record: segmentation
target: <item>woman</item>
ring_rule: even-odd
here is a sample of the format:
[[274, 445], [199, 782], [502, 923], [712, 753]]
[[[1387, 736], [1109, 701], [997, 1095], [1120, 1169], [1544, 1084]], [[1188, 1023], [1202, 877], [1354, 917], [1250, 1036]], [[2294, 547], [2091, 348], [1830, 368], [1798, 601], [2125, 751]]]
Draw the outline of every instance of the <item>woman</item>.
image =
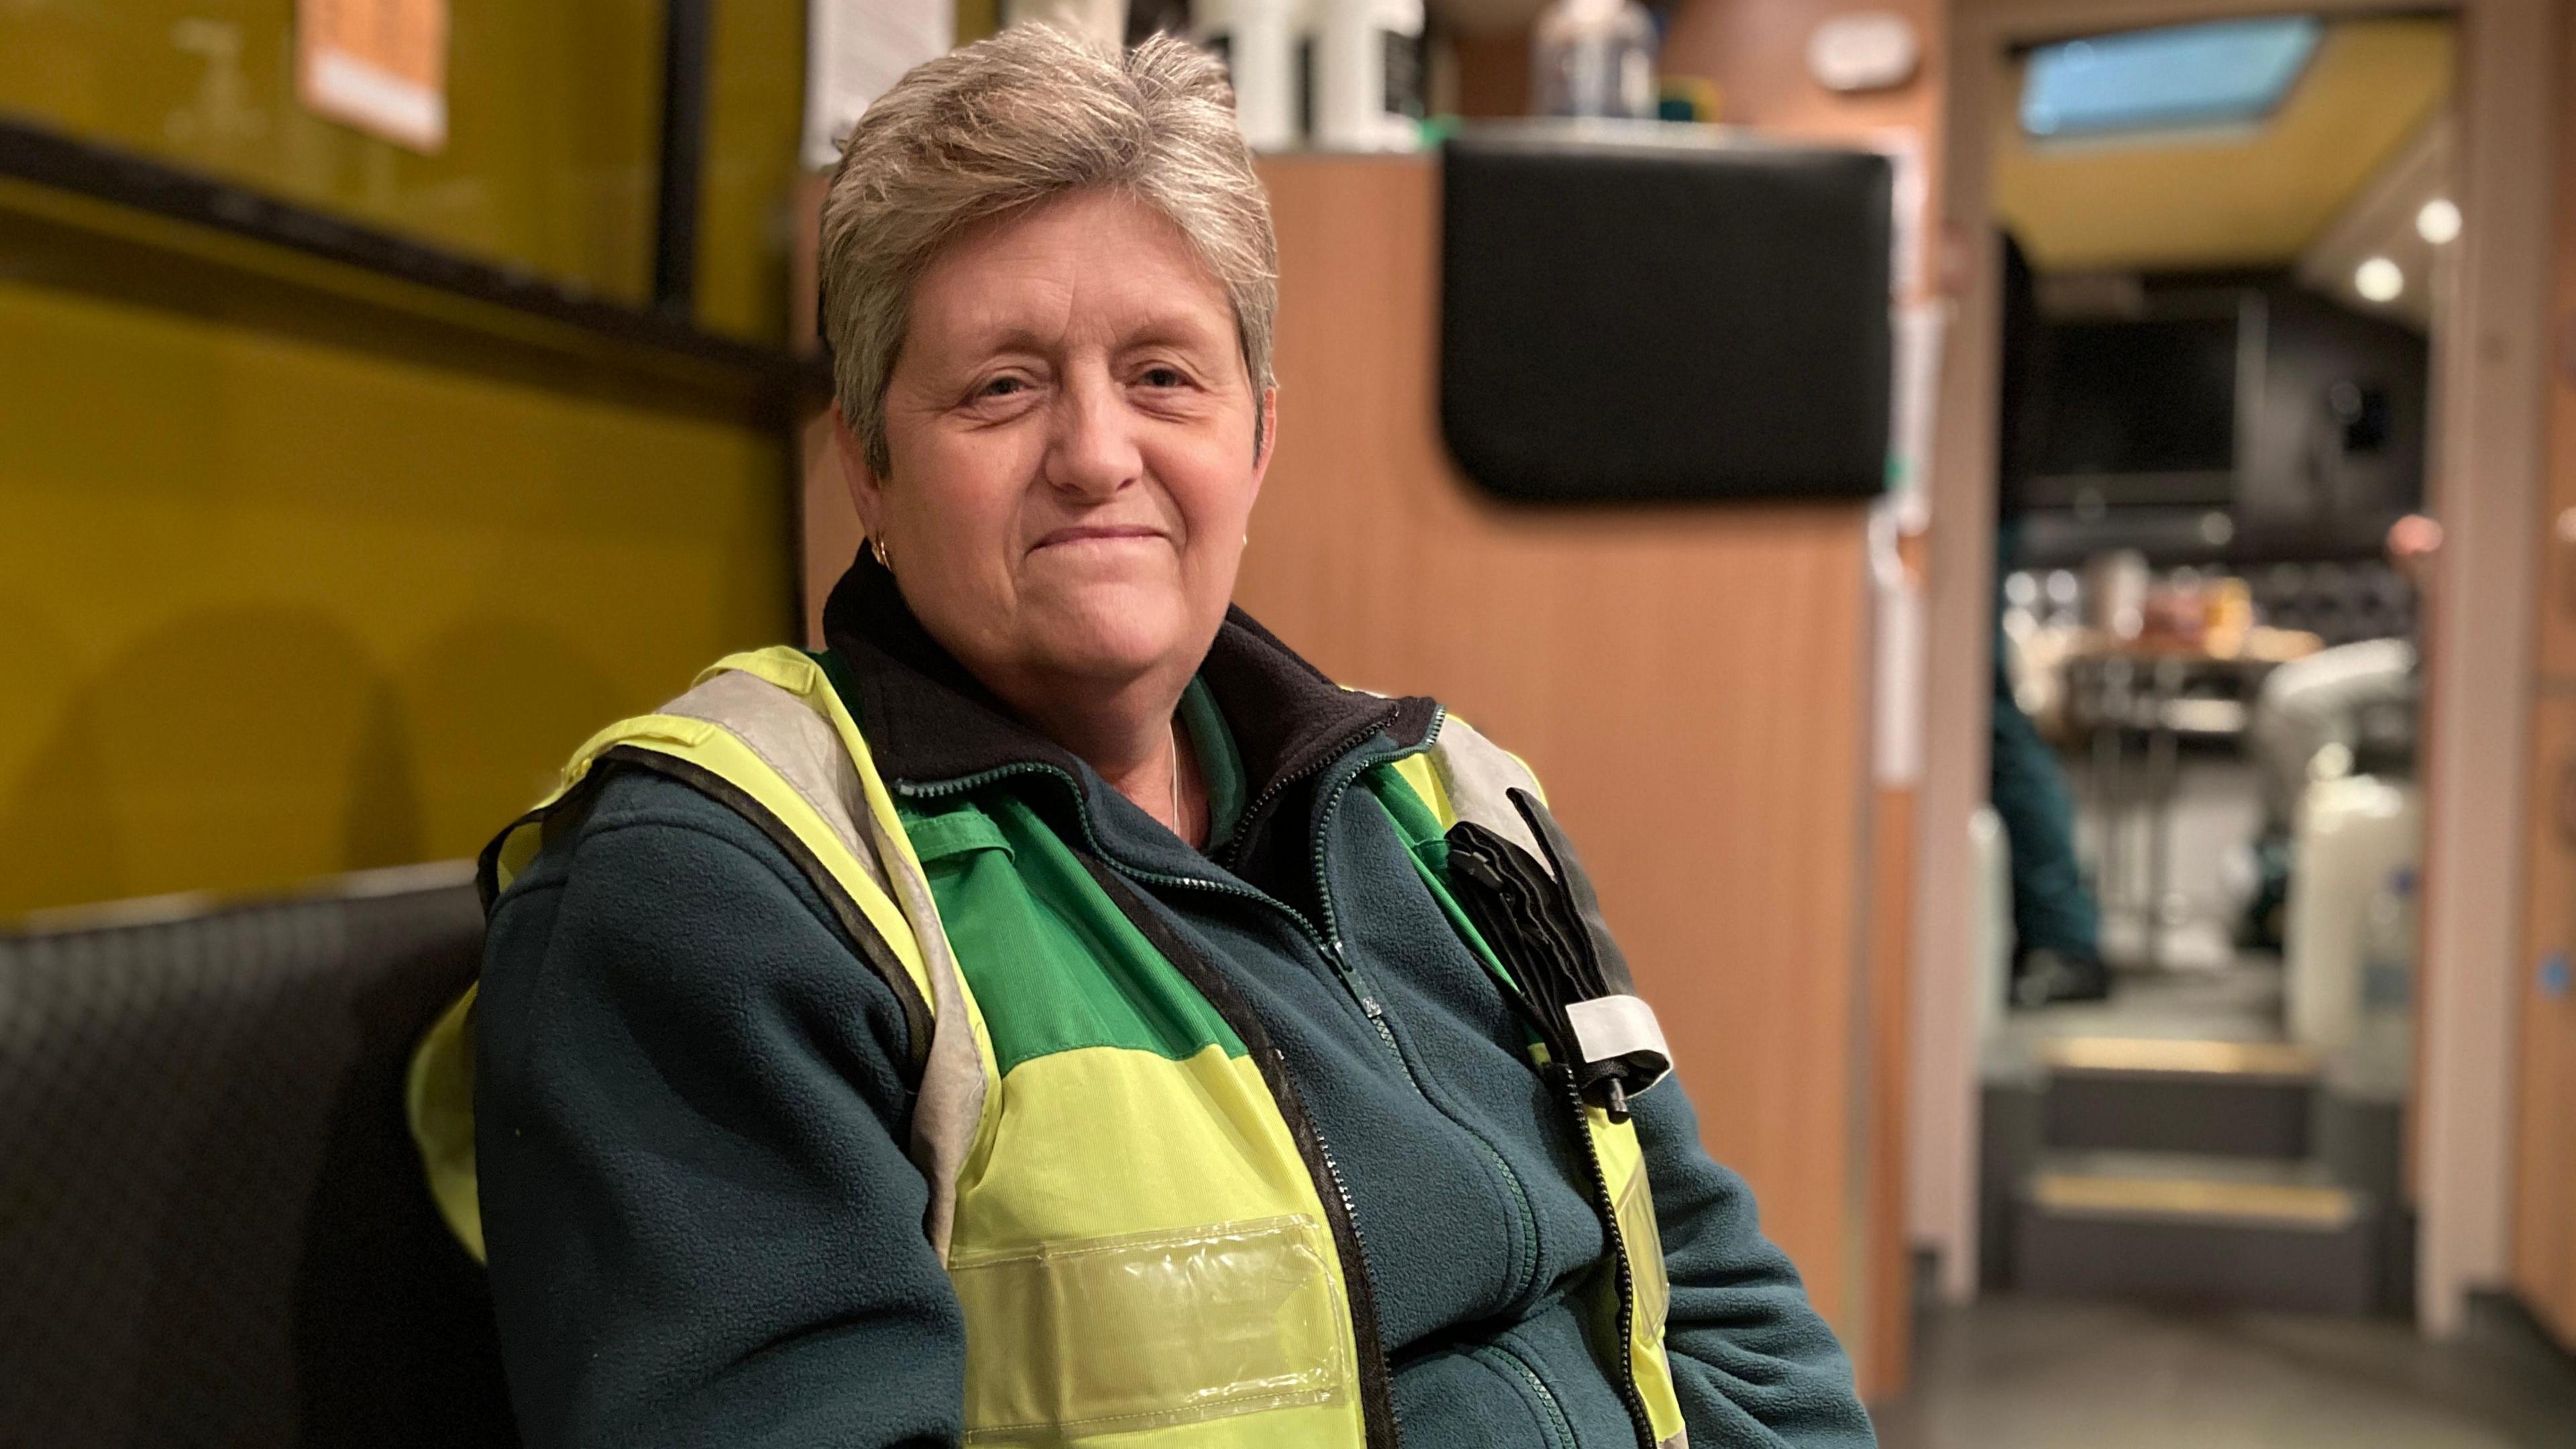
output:
[[[1514, 762], [1424, 701], [1339, 690], [1227, 602], [1272, 444], [1273, 238], [1218, 65], [1166, 38], [1118, 58], [1024, 27], [920, 67], [868, 111], [824, 207], [824, 295], [847, 472], [871, 545], [829, 600], [826, 655], [739, 655], [659, 714], [607, 730], [575, 760], [566, 790], [486, 853], [492, 916], [475, 1047], [482, 1220], [513, 1399], [531, 1445], [1060, 1443], [1409, 1446], [1867, 1443], [1847, 1364], [1734, 1177], [1705, 1157], [1683, 1092], [1570, 1018], [1628, 997], [1576, 866]], [[1551, 960], [1587, 980], [1547, 998]], [[1517, 935], [1511, 900], [1556, 924]]]

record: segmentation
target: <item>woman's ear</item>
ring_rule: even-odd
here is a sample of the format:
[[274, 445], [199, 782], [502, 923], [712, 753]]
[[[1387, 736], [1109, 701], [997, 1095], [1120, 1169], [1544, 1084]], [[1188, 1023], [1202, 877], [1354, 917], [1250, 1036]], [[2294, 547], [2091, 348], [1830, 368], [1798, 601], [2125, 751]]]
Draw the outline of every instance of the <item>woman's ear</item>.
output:
[[1274, 386], [1263, 389], [1258, 402], [1261, 418], [1259, 441], [1253, 467], [1253, 490], [1256, 496], [1265, 478], [1268, 465], [1275, 452], [1278, 422], [1276, 403], [1277, 390]]
[[865, 533], [870, 538], [880, 537], [879, 522], [883, 515], [883, 483], [869, 463], [865, 445], [858, 439], [837, 402], [831, 406], [829, 417], [834, 448], [839, 458], [848, 491]]

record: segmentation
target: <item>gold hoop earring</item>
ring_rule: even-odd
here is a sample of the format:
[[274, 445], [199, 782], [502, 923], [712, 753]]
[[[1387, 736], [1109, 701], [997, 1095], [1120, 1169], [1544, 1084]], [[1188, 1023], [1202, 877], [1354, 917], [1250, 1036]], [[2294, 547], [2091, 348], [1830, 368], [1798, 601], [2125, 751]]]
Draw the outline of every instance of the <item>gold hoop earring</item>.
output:
[[868, 540], [871, 549], [880, 566], [892, 570], [889, 551], [883, 538], [879, 536]]

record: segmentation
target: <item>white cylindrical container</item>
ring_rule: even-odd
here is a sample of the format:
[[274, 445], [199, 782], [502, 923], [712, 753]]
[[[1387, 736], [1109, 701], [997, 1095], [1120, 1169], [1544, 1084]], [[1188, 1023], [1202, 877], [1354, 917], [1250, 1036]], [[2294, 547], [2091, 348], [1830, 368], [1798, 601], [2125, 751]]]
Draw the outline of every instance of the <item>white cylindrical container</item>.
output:
[[1313, 85], [1312, 144], [1329, 150], [1408, 151], [1419, 148], [1423, 108], [1421, 50], [1424, 16], [1423, 0], [1317, 0], [1311, 68]]
[[2291, 1038], [2332, 1058], [2351, 1052], [2360, 1036], [2364, 1011], [2364, 981], [2373, 899], [2399, 870], [2414, 870], [2421, 836], [2420, 800], [2415, 784], [2357, 776], [2317, 781], [2308, 788], [2299, 815], [2285, 926], [2285, 1014]]
[[1093, 44], [1113, 48], [1124, 45], [1127, 5], [1125, 0], [1003, 0], [1002, 19], [1006, 25], [1035, 21], [1049, 25]]
[[1981, 805], [1972, 813], [1969, 833], [1977, 907], [1974, 919], [1973, 953], [1977, 969], [1980, 1045], [1994, 1040], [2003, 1027], [2012, 974], [2011, 959], [2017, 942], [2012, 916], [2010, 843], [1999, 814], [1989, 805]]
[[1656, 72], [1657, 37], [1652, 18], [1635, 0], [1557, 0], [1539, 15], [1532, 29], [1532, 101], [1538, 115], [1649, 119], [1657, 115]]
[[1247, 144], [1256, 150], [1291, 149], [1299, 143], [1301, 99], [1299, 91], [1300, 0], [1202, 0], [1194, 9], [1193, 39], [1226, 63], [1235, 94], [1237, 122]]

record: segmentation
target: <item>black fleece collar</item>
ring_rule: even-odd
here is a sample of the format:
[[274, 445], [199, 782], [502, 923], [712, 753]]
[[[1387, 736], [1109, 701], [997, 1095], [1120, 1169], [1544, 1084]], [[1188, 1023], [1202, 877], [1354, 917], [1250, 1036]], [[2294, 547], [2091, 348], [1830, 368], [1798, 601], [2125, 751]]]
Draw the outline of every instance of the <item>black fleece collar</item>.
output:
[[[864, 550], [829, 595], [823, 617], [825, 642], [848, 665], [855, 714], [880, 773], [893, 784], [918, 786], [953, 780], [1014, 764], [1043, 762], [1079, 780], [1089, 774], [1072, 755], [1024, 722], [973, 677], [922, 627], [903, 599], [891, 573]], [[1398, 748], [1416, 747], [1427, 736], [1439, 706], [1427, 697], [1391, 699], [1339, 687], [1238, 608], [1231, 608], [1200, 670], [1235, 737], [1249, 796], [1257, 801], [1382, 733]]]

